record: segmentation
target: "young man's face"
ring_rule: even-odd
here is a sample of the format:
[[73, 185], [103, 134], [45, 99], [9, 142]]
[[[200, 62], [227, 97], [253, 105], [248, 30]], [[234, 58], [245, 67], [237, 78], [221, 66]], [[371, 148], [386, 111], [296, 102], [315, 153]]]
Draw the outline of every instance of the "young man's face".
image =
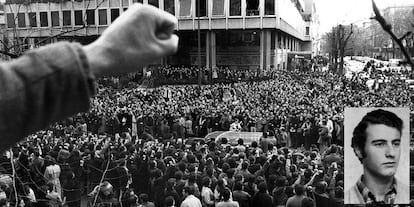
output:
[[372, 175], [379, 177], [387, 177], [394, 176], [398, 166], [400, 155], [400, 147], [401, 135], [399, 131], [395, 128], [391, 127], [381, 124], [370, 124], [366, 130], [366, 141], [364, 150], [366, 154], [365, 158], [363, 158], [363, 165], [366, 171], [367, 171]]

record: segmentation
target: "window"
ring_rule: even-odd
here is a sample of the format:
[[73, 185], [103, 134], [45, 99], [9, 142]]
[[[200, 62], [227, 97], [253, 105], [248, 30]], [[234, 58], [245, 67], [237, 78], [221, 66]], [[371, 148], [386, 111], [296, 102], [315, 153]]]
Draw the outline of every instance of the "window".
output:
[[86, 10], [86, 19], [87, 25], [95, 25], [95, 14], [94, 10], [90, 9], [88, 10]]
[[213, 4], [212, 13], [213, 16], [220, 16], [224, 15], [224, 0], [215, 0], [211, 3]]
[[113, 22], [118, 16], [119, 18], [119, 9], [117, 8], [115, 9], [111, 9], [111, 22]]
[[134, 0], [131, 2], [136, 3], [143, 3], [143, 0]]
[[241, 0], [230, 0], [230, 16], [241, 16]]
[[180, 16], [184, 17], [188, 17], [191, 16], [191, 0], [179, 0], [180, 4]]
[[40, 12], [40, 26], [43, 27], [48, 27], [48, 16], [47, 12]]
[[109, 7], [119, 7], [120, 5], [120, 0], [111, 0], [109, 5], [111, 6]]
[[83, 25], [83, 21], [82, 10], [75, 10], [75, 25]]
[[14, 14], [10, 13], [12, 14], [7, 14], [7, 22], [8, 28], [15, 28], [15, 23]]
[[304, 34], [309, 35], [310, 35], [310, 29], [307, 25], [306, 29], [306, 33]]
[[60, 26], [59, 17], [59, 12], [57, 11], [52, 11], [51, 14], [52, 21], [52, 25], [53, 27], [57, 27]]
[[248, 16], [252, 16], [259, 15], [259, 0], [248, 0], [246, 1], [247, 5], [246, 10], [246, 15]]
[[70, 10], [68, 11], [63, 11], [63, 26], [70, 26], [71, 24], [71, 12]]
[[174, 15], [175, 15], [175, 7], [174, 2], [176, 1], [172, 0], [164, 0], [164, 10]]
[[[207, 16], [207, 0], [198, 0], [194, 1], [196, 2], [196, 17], [201, 16], [199, 17], [203, 17]], [[201, 5], [198, 5], [199, 4]]]
[[129, 5], [129, 1], [127, 0], [122, 0], [122, 5], [128, 7]]
[[25, 17], [25, 13], [18, 13], [17, 16], [18, 23], [18, 27], [26, 27]]
[[273, 0], [266, 0], [265, 3], [265, 15], [274, 15], [275, 13], [275, 1]]
[[99, 21], [99, 25], [107, 25], [107, 10], [105, 9], [99, 9], [98, 11]]
[[36, 13], [35, 12], [31, 12], [27, 15], [29, 16], [29, 21], [30, 27], [37, 27]]
[[152, 5], [158, 8], [159, 6], [159, 1], [157, 0], [148, 0], [148, 4]]

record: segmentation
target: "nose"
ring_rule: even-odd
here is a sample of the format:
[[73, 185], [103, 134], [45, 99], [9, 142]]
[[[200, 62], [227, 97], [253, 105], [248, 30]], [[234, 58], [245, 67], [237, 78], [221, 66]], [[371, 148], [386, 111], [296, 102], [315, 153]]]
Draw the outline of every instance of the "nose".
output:
[[386, 148], [386, 152], [385, 154], [387, 158], [394, 158], [396, 154], [396, 152], [398, 149], [399, 148], [392, 145], [393, 144], [388, 144]]

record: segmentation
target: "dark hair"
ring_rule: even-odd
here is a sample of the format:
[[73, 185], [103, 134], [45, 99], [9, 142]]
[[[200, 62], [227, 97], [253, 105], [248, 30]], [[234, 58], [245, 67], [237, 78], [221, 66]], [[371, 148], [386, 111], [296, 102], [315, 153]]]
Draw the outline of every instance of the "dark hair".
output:
[[275, 183], [277, 185], [275, 186], [282, 187], [286, 185], [286, 180], [287, 180], [285, 176], [279, 176], [279, 178], [278, 176]]
[[193, 195], [195, 190], [194, 191], [194, 187], [192, 186], [185, 186], [183, 190], [185, 190], [183, 191], [189, 194], [189, 195]]
[[244, 145], [244, 140], [240, 138], [239, 140], [238, 138], [238, 144], [240, 145]]
[[342, 187], [339, 186], [335, 188], [335, 197], [340, 198], [344, 198], [344, 191]]
[[165, 201], [165, 205], [168, 206], [173, 206], [174, 204], [174, 198], [171, 196], [167, 196], [169, 197], [166, 197]]
[[295, 194], [298, 195], [302, 195], [304, 194], [304, 190], [305, 190], [304, 186], [300, 184], [296, 184], [294, 187]]
[[141, 202], [148, 202], [149, 198], [148, 194], [144, 193], [143, 193], [139, 195], [139, 200], [140, 198]]
[[261, 182], [258, 186], [258, 188], [259, 192], [264, 193], [266, 193], [267, 189], [267, 184], [265, 182]]
[[230, 191], [228, 189], [224, 189], [221, 193], [222, 196], [224, 201], [226, 201], [230, 199]]
[[243, 183], [241, 181], [237, 181], [239, 182], [236, 182], [234, 186], [234, 190], [238, 190], [239, 191], [243, 189]]
[[242, 163], [242, 169], [247, 169], [249, 165], [249, 163], [245, 161]]
[[182, 179], [183, 175], [184, 174], [180, 171], [176, 171], [178, 172], [175, 172], [174, 177], [178, 180]]
[[208, 177], [204, 177], [202, 181], [202, 186], [204, 186], [208, 187], [210, 183], [210, 179]]
[[[395, 128], [401, 133], [402, 132], [403, 122], [397, 115], [392, 112], [383, 110], [382, 109], [378, 109], [370, 112], [365, 115], [359, 123], [354, 129], [353, 133], [352, 142], [351, 146], [355, 149], [356, 148], [360, 149], [363, 157], [367, 156], [366, 155], [363, 149], [364, 149], [366, 140], [366, 131], [367, 127], [371, 124], [383, 124], [390, 127]], [[360, 161], [362, 161], [361, 158]]]
[[314, 206], [314, 202], [313, 199], [306, 197], [302, 200], [301, 206], [302, 204], [302, 207], [312, 207]]

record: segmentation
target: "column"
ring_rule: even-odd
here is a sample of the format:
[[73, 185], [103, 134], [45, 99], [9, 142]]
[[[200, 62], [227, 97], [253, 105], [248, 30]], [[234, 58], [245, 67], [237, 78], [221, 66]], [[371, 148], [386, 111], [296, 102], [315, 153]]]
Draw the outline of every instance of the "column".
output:
[[210, 35], [211, 39], [210, 40], [211, 46], [210, 50], [211, 54], [211, 68], [216, 67], [216, 35], [215, 31], [210, 31]]
[[275, 51], [274, 58], [274, 65], [276, 69], [280, 69], [277, 67], [278, 63], [278, 59], [279, 61], [278, 56], [279, 44], [278, 40], [279, 34], [277, 31], [274, 31], [275, 37], [275, 44], [274, 42], [275, 46], [274, 44]]
[[260, 54], [260, 63], [259, 70], [262, 71], [265, 64], [265, 57], [264, 59], [265, 53], [264, 55], [265, 47], [266, 47], [265, 44], [265, 34], [264, 30], [261, 30], [260, 33], [260, 50], [259, 48]]
[[264, 50], [265, 54], [265, 68], [270, 67], [271, 63], [271, 31], [266, 29], [265, 32], [265, 41], [266, 39], [265, 46], [265, 52]]

